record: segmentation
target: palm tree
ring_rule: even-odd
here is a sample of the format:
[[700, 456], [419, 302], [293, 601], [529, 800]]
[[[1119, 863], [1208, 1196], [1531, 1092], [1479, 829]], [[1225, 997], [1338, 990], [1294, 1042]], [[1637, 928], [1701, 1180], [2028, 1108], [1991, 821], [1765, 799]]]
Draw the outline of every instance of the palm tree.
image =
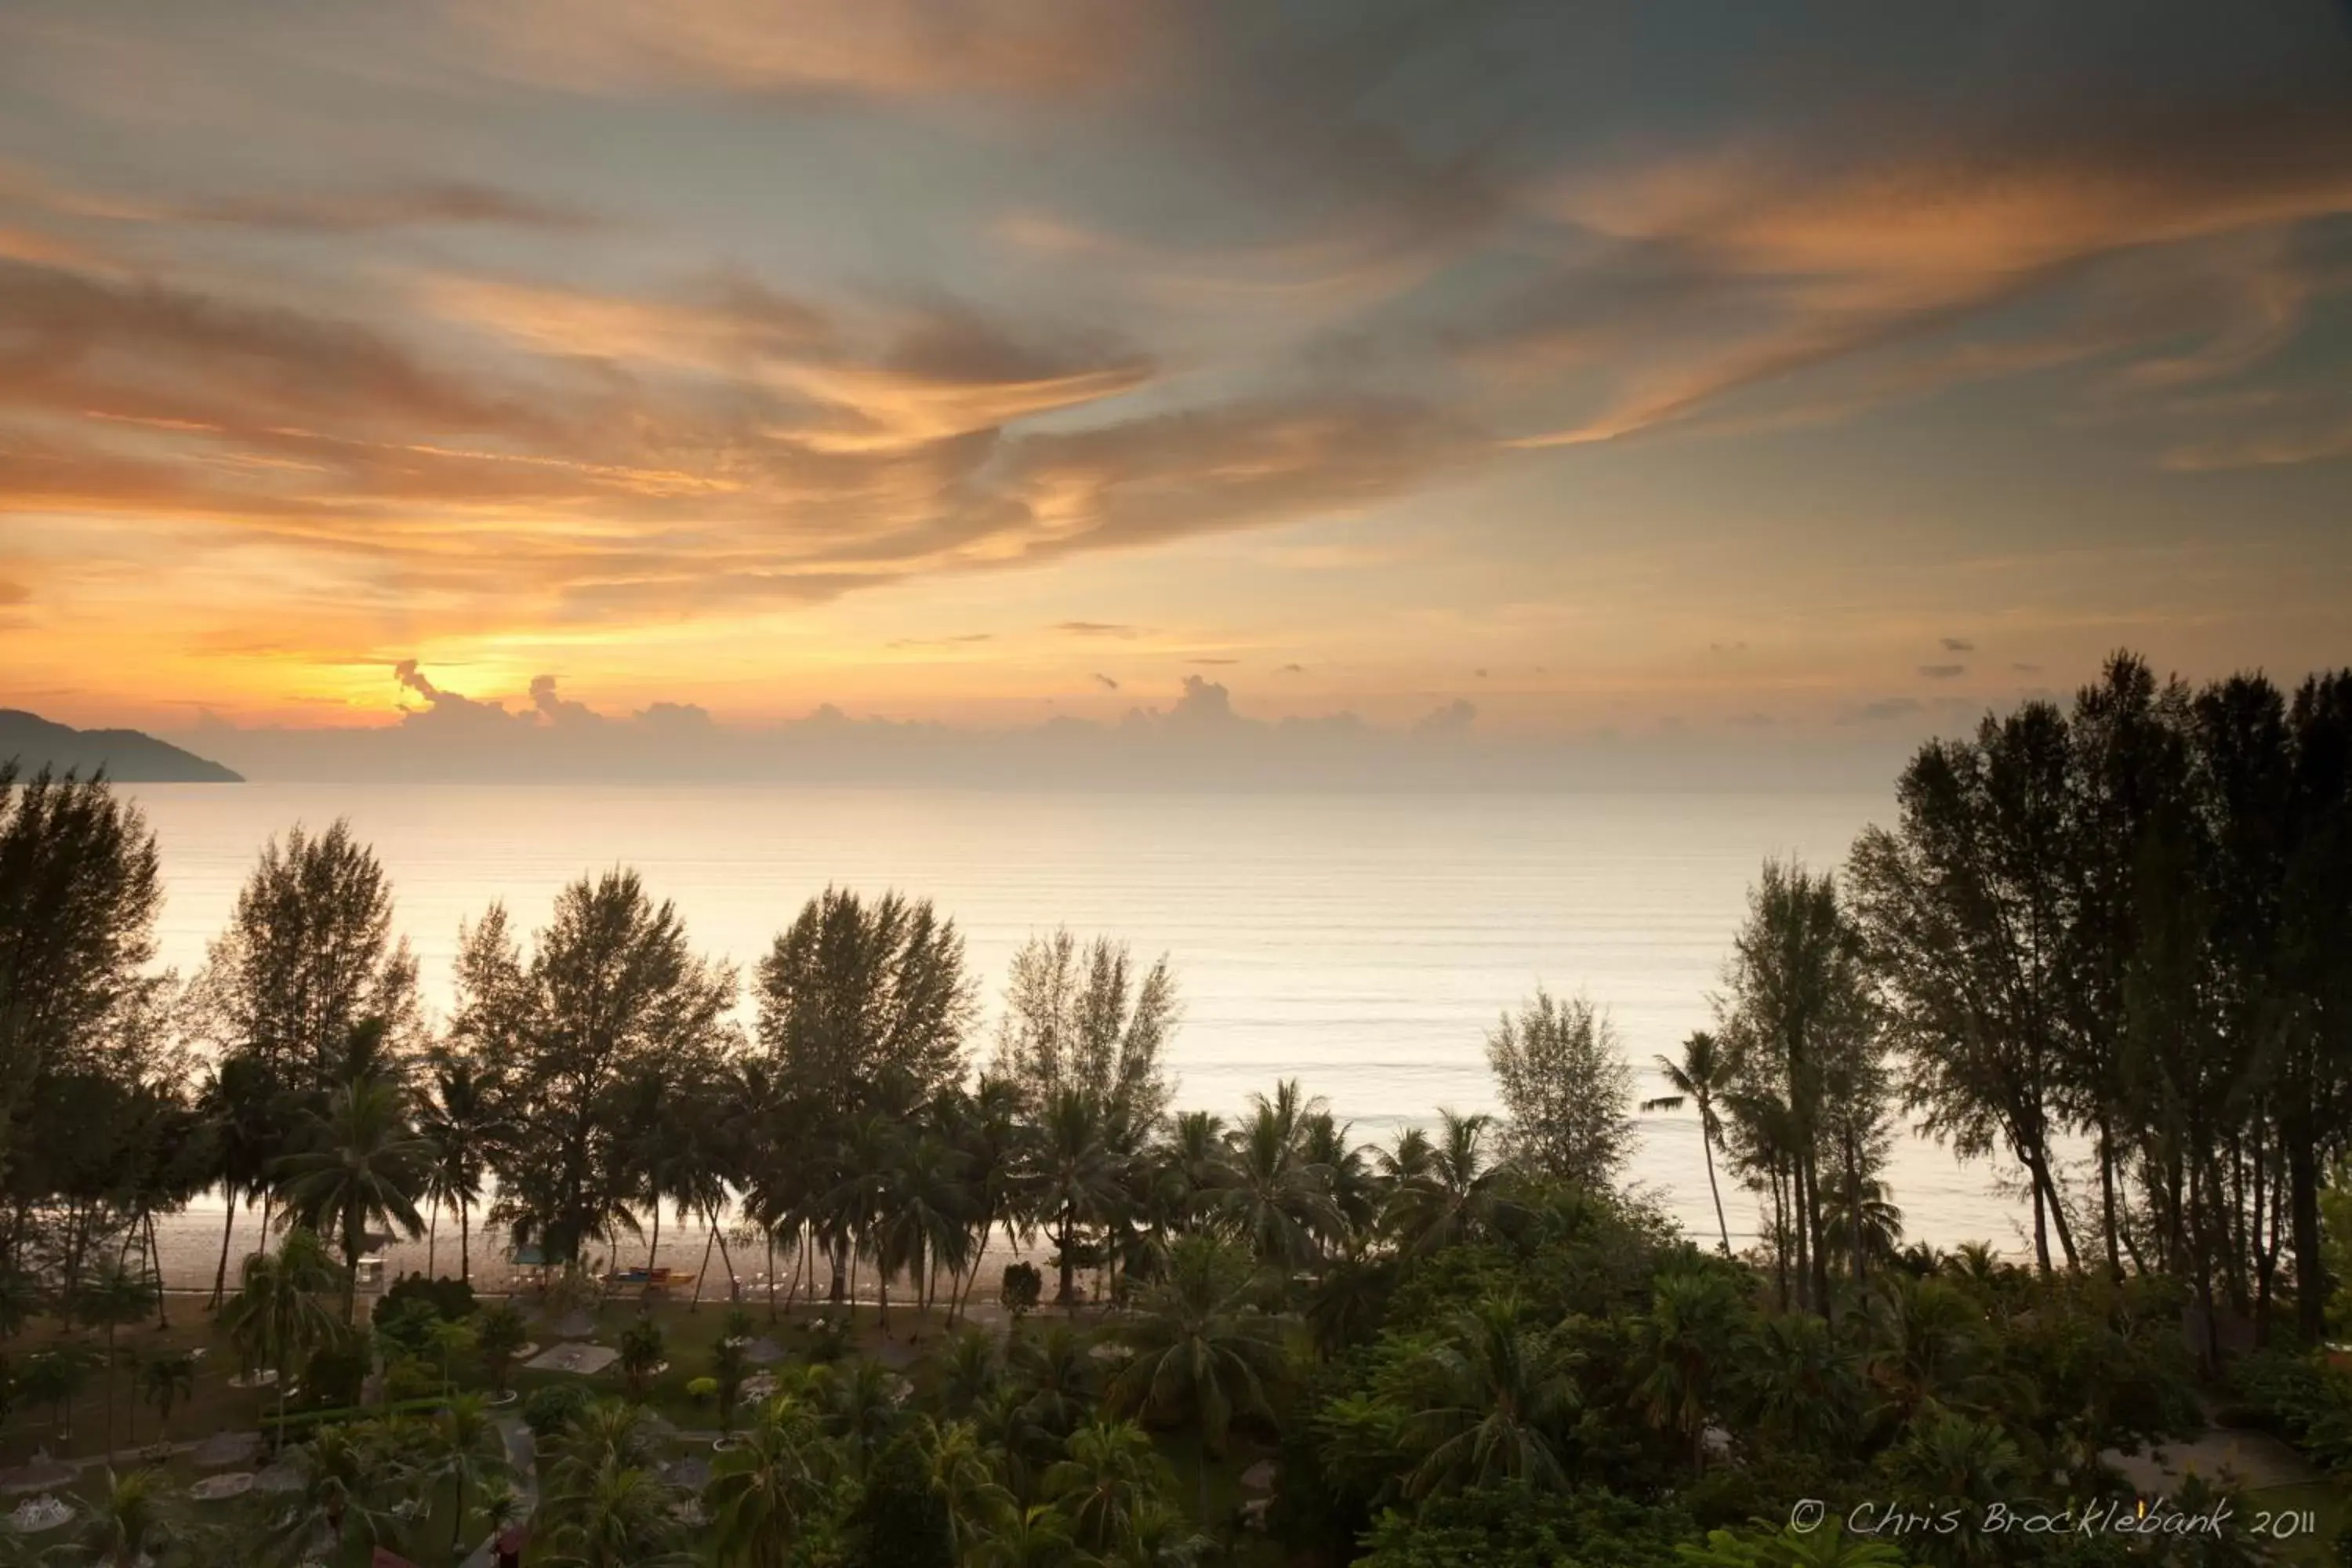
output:
[[346, 1322], [355, 1321], [356, 1266], [372, 1220], [397, 1226], [414, 1238], [426, 1228], [415, 1202], [427, 1189], [434, 1149], [410, 1125], [399, 1087], [385, 1079], [362, 1077], [350, 1079], [331, 1095], [325, 1114], [312, 1129], [310, 1147], [280, 1161], [278, 1170], [289, 1208], [301, 1225], [337, 1236], [346, 1273], [343, 1316]]
[[1676, 1433], [1695, 1470], [1704, 1467], [1706, 1424], [1735, 1347], [1739, 1300], [1732, 1279], [1712, 1269], [1681, 1269], [1656, 1276], [1651, 1310], [1634, 1322], [1634, 1400], [1652, 1426]]
[[1762, 1442], [1789, 1445], [1806, 1452], [1833, 1452], [1848, 1442], [1858, 1415], [1861, 1357], [1822, 1318], [1803, 1312], [1781, 1312], [1764, 1319], [1741, 1358], [1744, 1368], [1740, 1382], [1749, 1422]]
[[453, 1562], [459, 1558], [465, 1530], [468, 1490], [481, 1491], [506, 1473], [508, 1463], [503, 1437], [478, 1394], [457, 1394], [434, 1413], [430, 1422], [425, 1475], [448, 1480], [453, 1491], [453, 1521], [450, 1553]]
[[[1958, 1503], [1967, 1517], [1982, 1518], [1991, 1504], [2019, 1496], [2029, 1468], [2017, 1447], [1996, 1422], [1977, 1420], [1939, 1406], [1931, 1406], [1912, 1423], [1904, 1441], [1886, 1453], [1885, 1472], [1906, 1497], [1921, 1499], [1928, 1511], [1942, 1511], [1942, 1507]], [[1936, 1542], [1945, 1561], [1958, 1564], [1990, 1564], [2002, 1561], [2009, 1549], [1997, 1533], [1963, 1530]]]
[[1828, 1194], [1823, 1213], [1823, 1245], [1834, 1254], [1851, 1254], [1856, 1238], [1863, 1247], [1860, 1260], [1847, 1257], [1858, 1279], [1866, 1266], [1880, 1266], [1895, 1258], [1904, 1233], [1903, 1210], [1894, 1203], [1881, 1182], [1874, 1177], [1864, 1176], [1852, 1185], [1842, 1181]]
[[1338, 1121], [1328, 1111], [1318, 1110], [1305, 1117], [1299, 1142], [1299, 1154], [1307, 1167], [1319, 1173], [1337, 1224], [1322, 1237], [1329, 1250], [1351, 1251], [1370, 1233], [1379, 1207], [1379, 1182], [1368, 1163], [1366, 1147], [1349, 1142], [1353, 1124]]
[[1309, 1158], [1307, 1124], [1322, 1111], [1319, 1103], [1306, 1100], [1296, 1080], [1285, 1080], [1271, 1100], [1263, 1094], [1252, 1096], [1252, 1115], [1231, 1134], [1229, 1166], [1222, 1187], [1210, 1195], [1209, 1206], [1223, 1227], [1244, 1243], [1257, 1260], [1287, 1272], [1314, 1264], [1320, 1258], [1322, 1240], [1343, 1233], [1346, 1224], [1330, 1191], [1331, 1172]]
[[905, 1271], [919, 1292], [919, 1304], [928, 1311], [939, 1268], [946, 1267], [952, 1279], [961, 1276], [971, 1258], [970, 1195], [963, 1183], [965, 1158], [938, 1129], [924, 1129], [909, 1143], [886, 1201], [876, 1241], [879, 1273]]
[[529, 1329], [520, 1312], [509, 1301], [500, 1300], [482, 1310], [476, 1333], [476, 1348], [482, 1359], [495, 1392], [505, 1392], [516, 1355], [528, 1342]]
[[1050, 1323], [1015, 1332], [1008, 1339], [1006, 1357], [1013, 1430], [1006, 1434], [1009, 1444], [1028, 1451], [1024, 1457], [1058, 1456], [1069, 1434], [1090, 1414], [1095, 1402], [1099, 1366], [1087, 1341], [1066, 1323]]
[[954, 1418], [968, 1415], [1003, 1382], [1006, 1366], [998, 1336], [983, 1328], [968, 1327], [955, 1333], [947, 1342], [944, 1353], [935, 1355], [940, 1364], [937, 1399], [941, 1409]]
[[541, 1498], [534, 1515], [534, 1562], [547, 1568], [689, 1568], [696, 1557], [683, 1546], [684, 1528], [678, 1517], [679, 1493], [652, 1469], [610, 1458], [593, 1468], [571, 1473]]
[[169, 1441], [169, 1421], [173, 1409], [193, 1394], [196, 1371], [195, 1358], [185, 1352], [168, 1352], [148, 1359], [139, 1370], [139, 1387], [145, 1401], [156, 1409], [159, 1419], [159, 1439]]
[[1697, 1111], [1710, 1192], [1717, 1215], [1723, 1253], [1730, 1254], [1728, 1232], [1713, 1160], [1714, 1150], [1723, 1142], [1724, 1130], [1717, 1104], [1730, 1085], [1731, 1059], [1712, 1032], [1696, 1030], [1685, 1040], [1680, 1062], [1662, 1055], [1654, 1058], [1659, 1072], [1674, 1092], [1641, 1102], [1644, 1113], [1679, 1110], [1687, 1100]]
[[372, 1541], [383, 1521], [369, 1506], [372, 1484], [378, 1477], [377, 1458], [352, 1426], [331, 1425], [320, 1426], [310, 1441], [298, 1449], [301, 1486], [268, 1526], [276, 1558], [289, 1564], [309, 1563], [341, 1549], [356, 1514], [362, 1541]]
[[[1118, 1340], [1132, 1354], [1112, 1381], [1108, 1402], [1115, 1413], [1134, 1413], [1146, 1421], [1192, 1425], [1207, 1457], [1221, 1458], [1234, 1417], [1272, 1418], [1271, 1394], [1281, 1377], [1283, 1323], [1255, 1306], [1255, 1285], [1244, 1260], [1214, 1237], [1191, 1235], [1171, 1244], [1164, 1278], [1146, 1289], [1134, 1310], [1115, 1330]], [[1206, 1513], [1206, 1466], [1202, 1467], [1202, 1512]]]
[[1304, 1321], [1317, 1353], [1327, 1359], [1353, 1345], [1366, 1342], [1377, 1335], [1400, 1268], [1392, 1255], [1373, 1254], [1344, 1257], [1332, 1263], [1315, 1284], [1305, 1304]]
[[1522, 1326], [1517, 1303], [1510, 1299], [1490, 1299], [1454, 1315], [1448, 1337], [1424, 1352], [1418, 1362], [1414, 1407], [1408, 1412], [1402, 1432], [1421, 1460], [1407, 1485], [1416, 1498], [1450, 1484], [1476, 1487], [1511, 1477], [1549, 1488], [1564, 1484], [1559, 1432], [1579, 1401], [1570, 1371], [1573, 1358], [1546, 1331]]
[[1064, 1568], [1077, 1559], [1077, 1550], [1066, 1518], [1051, 1505], [1038, 1504], [1010, 1511], [974, 1546], [966, 1560], [971, 1568]]
[[997, 1460], [971, 1420], [960, 1420], [940, 1424], [927, 1416], [917, 1428], [920, 1444], [930, 1463], [933, 1483], [943, 1500], [960, 1557], [968, 1558], [991, 1525], [1014, 1509], [1013, 1495], [999, 1479]]
[[704, 1497], [712, 1521], [711, 1544], [719, 1568], [785, 1568], [806, 1516], [828, 1500], [828, 1455], [815, 1415], [805, 1401], [788, 1394], [766, 1401], [734, 1447], [716, 1458]]
[[1072, 1535], [1082, 1547], [1106, 1561], [1134, 1560], [1139, 1531], [1151, 1509], [1173, 1479], [1167, 1462], [1155, 1450], [1148, 1435], [1132, 1422], [1096, 1420], [1073, 1432], [1066, 1445], [1067, 1458], [1048, 1468], [1043, 1480], [1045, 1493], [1069, 1518]]
[[1453, 1246], [1486, 1230], [1494, 1221], [1507, 1170], [1489, 1154], [1487, 1140], [1494, 1120], [1484, 1113], [1464, 1115], [1441, 1108], [1439, 1138], [1433, 1142], [1417, 1127], [1401, 1134], [1394, 1149], [1381, 1156], [1381, 1166], [1391, 1190], [1382, 1215], [1384, 1226], [1406, 1253], [1425, 1254]]
[[1704, 1545], [1686, 1545], [1680, 1549], [1683, 1558], [1696, 1568], [1903, 1568], [1905, 1560], [1901, 1551], [1883, 1541], [1846, 1535], [1843, 1520], [1832, 1514], [1821, 1528], [1804, 1533], [1790, 1526], [1775, 1535], [1759, 1539], [1721, 1529], [1710, 1531]]
[[72, 1299], [72, 1315], [84, 1324], [103, 1330], [102, 1394], [105, 1452], [111, 1455], [115, 1406], [113, 1394], [115, 1370], [120, 1361], [116, 1335], [121, 1325], [143, 1320], [154, 1290], [150, 1281], [127, 1268], [120, 1259], [109, 1259], [82, 1282]]
[[1196, 1224], [1211, 1194], [1227, 1184], [1231, 1165], [1227, 1130], [1222, 1118], [1205, 1111], [1188, 1111], [1174, 1116], [1151, 1155], [1154, 1221], [1164, 1233], [1181, 1233]]
[[1024, 1116], [1020, 1088], [1009, 1079], [984, 1073], [952, 1127], [951, 1139], [963, 1159], [964, 1180], [970, 1197], [965, 1213], [972, 1233], [967, 1254], [973, 1264], [950, 1317], [958, 1317], [973, 1284], [991, 1234], [1002, 1225], [1009, 1243], [1015, 1239], [1031, 1127]]
[[[429, 1088], [419, 1110], [417, 1132], [433, 1146], [425, 1194], [430, 1205], [435, 1226], [444, 1206], [454, 1211], [460, 1224], [461, 1279], [470, 1281], [470, 1212], [481, 1201], [484, 1180], [508, 1127], [472, 1056], [445, 1049], [434, 1057]], [[428, 1240], [428, 1274], [432, 1273], [432, 1242]]]
[[222, 1190], [225, 1214], [222, 1245], [210, 1306], [217, 1310], [226, 1296], [229, 1258], [240, 1196], [247, 1205], [267, 1189], [268, 1178], [284, 1148], [286, 1094], [275, 1071], [263, 1058], [240, 1053], [226, 1058], [215, 1067], [203, 1091], [199, 1107], [210, 1131], [215, 1173]]
[[1865, 1368], [1886, 1412], [1905, 1419], [1928, 1401], [1975, 1411], [1997, 1409], [2009, 1389], [1994, 1366], [1988, 1328], [1979, 1306], [1961, 1289], [1938, 1278], [1917, 1280], [1895, 1274], [1884, 1277], [1873, 1302]]
[[312, 1231], [299, 1228], [287, 1235], [277, 1252], [250, 1254], [244, 1263], [239, 1291], [226, 1302], [219, 1321], [248, 1367], [268, 1367], [276, 1373], [281, 1418], [295, 1362], [335, 1334], [338, 1325], [318, 1300], [318, 1294], [338, 1284], [338, 1274]]
[[93, 1562], [110, 1568], [133, 1568], [166, 1543], [178, 1521], [175, 1501], [160, 1469], [147, 1468], [119, 1475], [109, 1468], [103, 1491], [84, 1505], [79, 1544]]
[[1107, 1223], [1122, 1206], [1125, 1197], [1102, 1104], [1082, 1089], [1057, 1090], [1045, 1108], [1034, 1142], [1031, 1144], [1024, 1194], [1030, 1209], [1051, 1226], [1058, 1253], [1059, 1300], [1074, 1314], [1076, 1303], [1075, 1273], [1085, 1231]]
[[903, 1388], [896, 1374], [878, 1360], [862, 1357], [853, 1362], [826, 1368], [819, 1387], [821, 1417], [827, 1434], [844, 1446], [854, 1468], [862, 1473], [865, 1464], [891, 1436], [900, 1421], [899, 1402]]

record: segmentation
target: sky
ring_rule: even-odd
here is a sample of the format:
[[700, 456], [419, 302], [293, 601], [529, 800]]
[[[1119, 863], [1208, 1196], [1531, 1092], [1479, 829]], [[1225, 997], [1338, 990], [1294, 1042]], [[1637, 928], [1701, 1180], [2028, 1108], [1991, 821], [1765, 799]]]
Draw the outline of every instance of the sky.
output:
[[0, 701], [76, 724], [137, 724], [293, 773], [532, 749], [541, 761], [709, 732], [1071, 736], [1373, 731], [1403, 745], [1879, 748], [2085, 679], [2119, 645], [2195, 679], [2259, 665], [2289, 679], [2352, 656], [2352, 17], [2341, 1], [1553, 5], [1541, 0], [446, 0], [0, 1]]

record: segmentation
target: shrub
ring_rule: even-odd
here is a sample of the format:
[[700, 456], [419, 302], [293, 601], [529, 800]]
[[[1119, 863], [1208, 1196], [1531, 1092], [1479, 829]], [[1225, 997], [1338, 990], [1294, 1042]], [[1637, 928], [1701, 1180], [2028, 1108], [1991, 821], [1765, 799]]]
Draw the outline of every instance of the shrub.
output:
[[433, 1327], [442, 1320], [433, 1302], [414, 1293], [396, 1300], [389, 1295], [377, 1305], [369, 1325], [384, 1347], [387, 1360], [401, 1355], [423, 1355], [429, 1347]]
[[516, 1353], [528, 1341], [528, 1327], [520, 1310], [507, 1301], [499, 1301], [482, 1311], [477, 1333], [477, 1348], [496, 1388], [505, 1390]]
[[383, 1390], [386, 1400], [400, 1402], [425, 1399], [445, 1392], [439, 1368], [423, 1358], [404, 1355], [390, 1361], [384, 1374]]
[[945, 1500], [932, 1481], [928, 1462], [918, 1444], [903, 1435], [886, 1445], [868, 1468], [854, 1521], [864, 1549], [858, 1560], [871, 1568], [952, 1568], [957, 1560], [953, 1530]]
[[1024, 1262], [1016, 1262], [1004, 1268], [1000, 1287], [1000, 1302], [1017, 1318], [1036, 1308], [1042, 1297], [1043, 1276], [1035, 1265]]
[[710, 1403], [717, 1395], [719, 1389], [718, 1379], [709, 1376], [698, 1376], [688, 1381], [685, 1390], [690, 1401], [698, 1406]]
[[838, 1361], [849, 1352], [850, 1328], [845, 1317], [824, 1315], [812, 1320], [808, 1327], [810, 1341], [808, 1354], [812, 1363], [825, 1364]]
[[658, 1322], [649, 1317], [641, 1317], [625, 1330], [621, 1338], [619, 1361], [630, 1399], [642, 1403], [649, 1394], [651, 1382], [666, 1352], [666, 1338]]
[[522, 1403], [523, 1420], [542, 1444], [567, 1429], [582, 1411], [593, 1402], [588, 1388], [575, 1382], [548, 1385], [533, 1391]]
[[2274, 1351], [2250, 1355], [2238, 1363], [2231, 1377], [2243, 1399], [2262, 1419], [2261, 1424], [2291, 1442], [2318, 1464], [2339, 1474], [2352, 1473], [2352, 1374], [2328, 1365], [2315, 1356]]
[[446, 1277], [430, 1279], [421, 1274], [403, 1275], [388, 1289], [378, 1309], [379, 1317], [383, 1308], [395, 1302], [422, 1301], [438, 1317], [447, 1321], [471, 1316], [478, 1308], [475, 1293], [468, 1282]]
[[365, 1341], [356, 1335], [338, 1336], [312, 1352], [303, 1372], [304, 1403], [325, 1407], [358, 1405], [362, 1396], [363, 1384], [371, 1366], [371, 1359]]

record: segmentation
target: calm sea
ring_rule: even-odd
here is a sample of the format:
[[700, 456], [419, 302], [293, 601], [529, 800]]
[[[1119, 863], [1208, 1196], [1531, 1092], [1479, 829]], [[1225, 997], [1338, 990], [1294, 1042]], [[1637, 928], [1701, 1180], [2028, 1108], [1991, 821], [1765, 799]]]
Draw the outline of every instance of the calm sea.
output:
[[[1647, 1093], [1655, 1092], [1652, 1058], [1704, 1025], [1750, 879], [1768, 855], [1839, 864], [1858, 828], [1890, 813], [1887, 796], [1843, 795], [1130, 795], [803, 789], [304, 785], [142, 786], [135, 791], [159, 835], [169, 896], [162, 923], [163, 961], [193, 971], [265, 839], [299, 821], [318, 828], [344, 816], [386, 864], [432, 1005], [446, 1007], [458, 922], [503, 898], [524, 930], [536, 929], [563, 882], [616, 863], [636, 867], [656, 896], [674, 900], [699, 948], [748, 968], [805, 900], [830, 883], [929, 896], [961, 926], [992, 1013], [1011, 952], [1030, 934], [1060, 926], [1126, 939], [1141, 956], [1167, 952], [1182, 985], [1186, 1016], [1171, 1056], [1183, 1105], [1231, 1113], [1281, 1078], [1296, 1077], [1370, 1141], [1442, 1107], [1491, 1109], [1483, 1037], [1498, 1014], [1542, 985], [1605, 1005]], [[1889, 1173], [1911, 1235], [1944, 1245], [1978, 1237], [2014, 1247], [2019, 1215], [1983, 1166], [1964, 1167], [1936, 1145], [1906, 1141]], [[1715, 1230], [1694, 1116], [1644, 1117], [1633, 1172], [1699, 1235]], [[215, 1203], [173, 1226], [172, 1272], [208, 1275], [222, 1215]], [[1756, 1222], [1748, 1194], [1726, 1191], [1737, 1244]]]

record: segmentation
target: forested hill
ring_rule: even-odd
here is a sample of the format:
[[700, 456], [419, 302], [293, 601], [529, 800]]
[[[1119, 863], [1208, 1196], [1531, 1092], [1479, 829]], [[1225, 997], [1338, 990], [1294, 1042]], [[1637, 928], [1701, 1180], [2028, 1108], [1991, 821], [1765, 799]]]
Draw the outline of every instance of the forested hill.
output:
[[61, 773], [70, 769], [86, 776], [102, 766], [108, 776], [121, 783], [242, 783], [241, 775], [222, 765], [144, 733], [130, 730], [77, 730], [22, 710], [0, 709], [0, 763], [15, 760], [21, 773], [32, 773], [45, 765]]

